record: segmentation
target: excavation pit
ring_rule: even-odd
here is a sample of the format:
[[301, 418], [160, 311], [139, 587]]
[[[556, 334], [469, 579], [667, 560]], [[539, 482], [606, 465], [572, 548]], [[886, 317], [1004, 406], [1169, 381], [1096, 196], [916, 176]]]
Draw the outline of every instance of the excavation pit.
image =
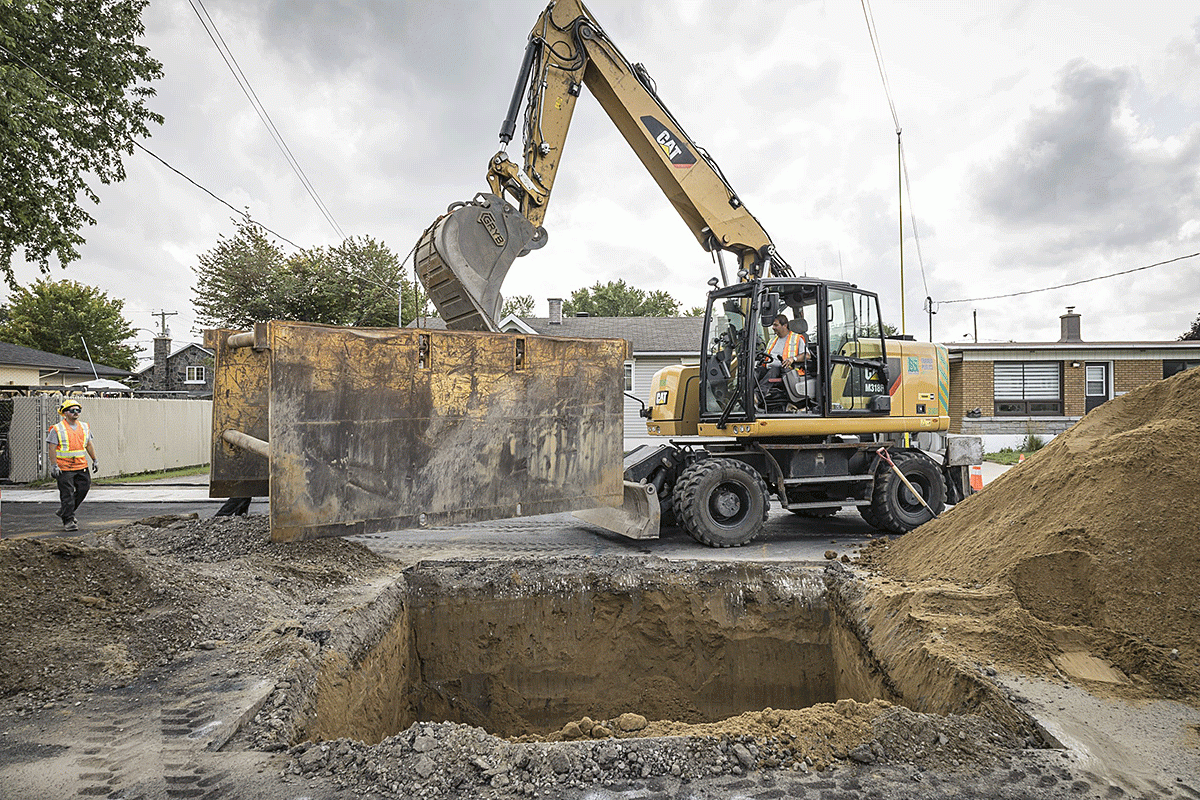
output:
[[346, 737], [373, 744], [420, 721], [465, 723], [504, 738], [548, 735], [579, 719], [614, 720], [629, 711], [652, 721], [712, 722], [764, 708], [798, 709], [846, 698], [896, 700], [886, 677], [864, 653], [858, 638], [831, 613], [821, 569], [810, 566], [582, 558], [578, 559], [426, 562], [409, 569], [390, 591], [389, 615], [353, 654], [331, 648], [322, 663], [308, 720], [302, 724], [303, 739], [324, 740]]

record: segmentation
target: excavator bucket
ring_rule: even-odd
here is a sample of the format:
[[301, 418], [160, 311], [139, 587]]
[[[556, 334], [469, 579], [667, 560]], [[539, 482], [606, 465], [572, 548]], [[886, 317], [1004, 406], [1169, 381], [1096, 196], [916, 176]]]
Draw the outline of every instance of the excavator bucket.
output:
[[254, 332], [207, 331], [205, 340], [215, 357], [211, 496], [269, 495], [271, 535], [274, 542], [349, 535], [585, 509], [622, 502], [623, 365], [628, 356], [627, 342], [617, 339], [580, 339], [438, 330], [344, 328], [278, 321], [257, 325]]
[[624, 494], [622, 507], [601, 507], [577, 511], [572, 515], [583, 521], [633, 539], [650, 539], [659, 537], [661, 509], [658, 495], [652, 484], [624, 481]]
[[479, 194], [470, 203], [456, 203], [423, 234], [416, 249], [417, 274], [447, 327], [454, 330], [495, 331], [503, 304], [500, 288], [509, 269], [517, 257], [544, 246], [548, 238], [543, 228], [534, 226], [509, 203], [494, 194]]

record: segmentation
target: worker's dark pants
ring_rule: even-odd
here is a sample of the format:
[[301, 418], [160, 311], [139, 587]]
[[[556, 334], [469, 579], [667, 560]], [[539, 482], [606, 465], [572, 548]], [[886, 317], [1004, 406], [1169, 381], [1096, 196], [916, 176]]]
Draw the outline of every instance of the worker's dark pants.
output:
[[56, 514], [62, 519], [64, 523], [74, 519], [76, 510], [89, 492], [91, 481], [89, 472], [86, 468], [81, 470], [69, 471], [62, 471], [56, 480], [60, 494], [60, 509]]
[[214, 516], [245, 516], [248, 512], [252, 499], [251, 497], [234, 497], [228, 499]]

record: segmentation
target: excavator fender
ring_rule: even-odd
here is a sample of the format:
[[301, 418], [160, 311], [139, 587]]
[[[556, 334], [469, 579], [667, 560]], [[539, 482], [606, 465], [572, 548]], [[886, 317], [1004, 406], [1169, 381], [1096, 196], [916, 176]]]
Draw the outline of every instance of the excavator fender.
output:
[[480, 193], [470, 202], [453, 204], [424, 234], [418, 243], [415, 256], [418, 276], [449, 329], [499, 332], [497, 325], [503, 304], [500, 288], [510, 267], [518, 257], [545, 245], [548, 237], [543, 228], [534, 226], [511, 204], [494, 194]]
[[626, 480], [624, 484], [624, 501], [621, 507], [602, 507], [572, 512], [575, 517], [585, 522], [601, 527], [632, 539], [650, 539], [659, 537], [661, 509], [659, 499], [656, 489], [652, 484], [634, 482]]

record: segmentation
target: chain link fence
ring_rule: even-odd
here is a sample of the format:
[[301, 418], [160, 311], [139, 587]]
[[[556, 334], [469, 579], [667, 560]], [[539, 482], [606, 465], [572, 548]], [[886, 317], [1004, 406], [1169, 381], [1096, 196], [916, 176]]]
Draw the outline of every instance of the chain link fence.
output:
[[0, 399], [0, 478], [15, 483], [25, 483], [40, 479], [48, 474], [44, 441], [46, 432], [52, 423], [57, 420], [56, 408], [61, 399], [56, 396], [41, 395], [29, 397], [15, 397]]

